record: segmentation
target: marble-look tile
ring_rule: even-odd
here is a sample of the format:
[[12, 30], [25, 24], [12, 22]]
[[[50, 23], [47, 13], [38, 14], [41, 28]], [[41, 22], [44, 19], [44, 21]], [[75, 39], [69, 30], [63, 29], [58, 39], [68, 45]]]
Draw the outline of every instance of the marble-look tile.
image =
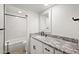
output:
[[64, 37], [55, 35], [52, 35], [48, 34], [48, 37], [46, 37], [35, 34], [36, 35], [31, 35], [34, 37], [43, 42], [56, 48], [61, 50], [62, 51], [69, 53], [79, 53], [78, 45], [76, 44], [78, 44], [78, 40], [76, 39]]

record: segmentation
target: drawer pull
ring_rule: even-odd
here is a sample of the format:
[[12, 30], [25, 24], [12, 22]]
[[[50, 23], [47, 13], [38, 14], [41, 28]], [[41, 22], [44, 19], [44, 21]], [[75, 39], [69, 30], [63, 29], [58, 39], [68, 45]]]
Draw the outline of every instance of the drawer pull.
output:
[[0, 30], [4, 30], [6, 28], [1, 28]]
[[49, 52], [50, 52], [50, 50], [46, 48], [44, 49]]
[[37, 46], [33, 45], [33, 49], [36, 49], [36, 47]]

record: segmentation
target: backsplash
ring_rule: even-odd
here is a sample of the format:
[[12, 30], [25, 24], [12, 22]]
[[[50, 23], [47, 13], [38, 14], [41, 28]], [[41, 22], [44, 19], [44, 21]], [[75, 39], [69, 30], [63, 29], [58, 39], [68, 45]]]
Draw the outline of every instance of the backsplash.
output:
[[67, 41], [75, 43], [79, 44], [78, 43], [78, 39], [71, 38], [62, 36], [56, 35], [47, 34], [48, 36], [61, 39]]
[[[78, 44], [78, 39], [66, 37], [58, 35], [54, 35], [52, 34], [44, 33], [48, 35], [47, 36], [60, 39], [70, 42], [72, 42]], [[41, 35], [40, 32], [39, 33], [35, 33]]]

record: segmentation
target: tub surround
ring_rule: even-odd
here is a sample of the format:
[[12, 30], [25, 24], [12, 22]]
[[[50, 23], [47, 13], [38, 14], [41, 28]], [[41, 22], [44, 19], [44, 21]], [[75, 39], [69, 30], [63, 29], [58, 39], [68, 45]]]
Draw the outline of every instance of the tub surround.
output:
[[74, 54], [78, 54], [79, 52], [78, 43], [78, 39], [70, 38], [57, 35], [54, 35], [46, 33], [47, 35], [47, 37], [39, 35], [41, 34], [39, 33], [34, 33], [36, 34], [31, 34], [31, 37], [43, 43], [48, 45], [53, 48], [55, 48], [55, 49], [63, 52], [64, 53]]

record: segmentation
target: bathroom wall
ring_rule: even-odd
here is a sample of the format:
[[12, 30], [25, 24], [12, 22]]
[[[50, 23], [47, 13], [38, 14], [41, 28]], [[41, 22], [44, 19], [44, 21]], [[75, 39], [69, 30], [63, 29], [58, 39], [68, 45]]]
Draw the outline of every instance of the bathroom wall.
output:
[[[0, 4], [0, 29], [4, 28], [4, 11], [3, 13], [4, 9], [3, 11], [4, 8], [2, 4]], [[0, 30], [0, 54], [4, 53], [3, 52], [3, 47], [4, 35], [4, 30]]]
[[68, 5], [62, 4], [60, 5], [56, 5], [53, 7], [52, 8], [52, 34], [64, 36], [74, 38], [79, 38], [79, 21], [74, 21], [73, 22], [72, 17], [79, 18], [79, 5], [74, 5], [76, 4], [72, 5], [71, 3], [70, 5], [66, 4]]
[[[26, 8], [28, 10], [24, 10], [14, 6], [11, 5], [6, 5], [6, 13], [8, 13], [8, 14], [12, 14], [12, 15], [18, 15], [18, 16], [22, 16], [25, 17], [25, 15], [29, 15], [26, 17], [26, 20], [23, 19], [22, 20], [20, 20], [20, 18], [18, 19], [17, 18], [14, 18], [14, 19], [17, 19], [17, 20], [12, 20], [10, 19], [10, 16], [7, 16], [7, 18], [9, 18], [7, 22], [9, 23], [8, 25], [11, 27], [11, 25], [10, 24], [12, 24], [14, 21], [20, 20], [20, 21], [16, 22], [16, 24], [19, 24], [18, 22], [21, 22], [21, 24], [23, 24], [23, 22], [27, 24], [25, 25], [26, 27], [25, 28], [26, 28], [27, 32], [25, 32], [26, 33], [26, 39], [25, 39], [28, 42], [29, 39], [29, 35], [30, 33], [37, 33], [39, 31], [39, 22], [38, 21], [39, 21], [39, 16], [38, 13], [35, 13], [35, 12], [31, 11]], [[16, 39], [16, 38], [13, 38], [14, 35], [16, 35], [16, 34], [13, 35], [14, 34], [10, 35], [12, 32], [8, 30], [6, 30], [6, 38], [9, 37], [9, 40]], [[22, 32], [20, 31], [21, 30], [22, 26], [25, 27], [22, 25], [19, 26], [19, 29], [16, 29], [16, 30], [18, 30], [19, 32], [18, 32], [19, 35], [19, 32]], [[22, 11], [21, 15], [20, 13], [18, 13], [18, 11]], [[13, 25], [12, 26], [16, 27], [16, 25], [15, 24]], [[12, 30], [15, 30], [15, 29], [12, 28]], [[9, 35], [7, 35], [7, 32]], [[22, 21], [22, 20], [24, 20], [24, 21]], [[10, 23], [11, 21], [12, 23]], [[5, 39], [8, 40], [8, 39]], [[9, 20], [11, 20], [9, 21]], [[12, 18], [13, 19], [13, 18]], [[21, 21], [22, 21], [22, 22]], [[25, 22], [24, 21], [25, 21]], [[7, 26], [7, 25], [6, 25]], [[17, 25], [18, 26], [18, 25]], [[20, 28], [21, 27], [21, 28]], [[17, 33], [17, 32], [16, 33]], [[15, 41], [15, 40], [14, 41]]]

